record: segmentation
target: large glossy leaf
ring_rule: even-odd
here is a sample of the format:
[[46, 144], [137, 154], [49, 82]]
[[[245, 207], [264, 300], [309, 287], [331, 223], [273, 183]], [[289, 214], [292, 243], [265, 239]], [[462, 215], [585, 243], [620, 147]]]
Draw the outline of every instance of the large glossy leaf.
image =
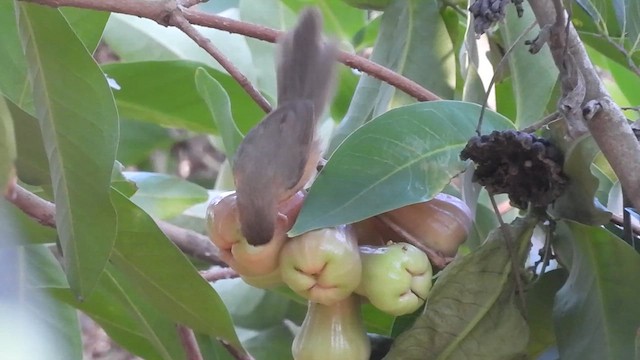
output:
[[[103, 69], [108, 76], [114, 79], [121, 89], [114, 92], [120, 115], [127, 118], [156, 123], [164, 126], [182, 128], [197, 132], [216, 133], [215, 123], [210, 120], [211, 115], [206, 105], [200, 98], [193, 79], [196, 70], [203, 65], [192, 61], [154, 61], [150, 62], [120, 63], [104, 65]], [[245, 132], [261, 119], [264, 114], [237, 83], [231, 77], [208, 67], [207, 72], [221, 84], [234, 101], [231, 105], [231, 111], [240, 129]]]
[[590, 135], [586, 135], [581, 138], [574, 141], [569, 147], [565, 155], [565, 162], [563, 166], [563, 172], [568, 176], [570, 181], [568, 186], [563, 195], [555, 201], [550, 211], [555, 217], [569, 219], [581, 222], [586, 224], [601, 225], [608, 222], [611, 214], [603, 207], [595, 197], [598, 187], [598, 180], [591, 171], [591, 165], [599, 150], [596, 143]]
[[[395, 1], [387, 8], [382, 16], [379, 34], [371, 56], [371, 60], [406, 76], [445, 99], [452, 98], [455, 85], [455, 62], [453, 45], [447, 31], [446, 26], [440, 15], [438, 2], [431, 0], [413, 0], [409, 1]], [[383, 113], [391, 106], [395, 107], [416, 101], [405, 94], [398, 91], [393, 87], [374, 78], [363, 74], [360, 79], [347, 114], [334, 134], [330, 147], [331, 152], [353, 131], [370, 119]]]
[[17, 152], [16, 166], [17, 174], [20, 180], [31, 185], [47, 185], [51, 184], [51, 178], [49, 168], [49, 163], [46, 152], [44, 147], [42, 135], [38, 120], [8, 100], [6, 103], [13, 119]]
[[88, 295], [102, 273], [115, 239], [116, 227], [116, 216], [109, 197], [109, 183], [116, 152], [118, 131], [118, 114], [105, 78], [97, 65], [58, 10], [38, 5], [22, 3], [20, 7], [19, 25], [33, 83], [36, 114], [39, 121], [50, 166], [51, 177], [57, 210], [56, 222], [64, 257], [65, 266], [71, 287], [80, 296]]
[[[515, 286], [510, 255], [504, 240], [501, 229], [495, 229], [485, 244], [469, 255], [456, 259], [443, 270], [431, 291], [423, 314], [416, 321], [413, 327], [398, 337], [385, 359], [393, 360], [426, 359], [514, 359], [525, 352], [527, 343], [529, 330], [525, 321], [516, 305]], [[507, 227], [520, 257], [527, 253], [529, 242], [536, 220], [528, 219], [520, 219]]]
[[136, 289], [140, 291], [140, 296], [156, 307], [167, 317], [178, 323], [185, 325], [197, 331], [221, 338], [241, 350], [241, 345], [235, 333], [231, 319], [220, 297], [199, 274], [182, 252], [167, 238], [148, 215], [120, 193], [114, 191], [111, 196], [118, 213], [118, 236], [111, 259], [116, 268], [123, 272]]
[[185, 356], [176, 332], [175, 324], [138, 295], [134, 286], [112, 266], [108, 266], [104, 274], [101, 278], [95, 290], [85, 301], [79, 302], [68, 289], [60, 288], [50, 289], [50, 293], [57, 299], [78, 309], [89, 316], [101, 326], [113, 340], [132, 353], [150, 360], [160, 359], [165, 360], [184, 360]]
[[[210, 55], [180, 30], [174, 27], [164, 27], [151, 20], [123, 14], [113, 14], [110, 18], [104, 33], [104, 40], [123, 61], [174, 60], [191, 60], [218, 70], [218, 71], [225, 72], [221, 65]], [[250, 51], [243, 36], [205, 27], [195, 26], [198, 31], [215, 45], [252, 83], [256, 80]]]
[[[427, 200], [442, 190], [452, 177], [465, 169], [465, 163], [459, 159], [459, 153], [474, 134], [481, 107], [476, 104], [452, 101], [437, 101], [411, 105], [389, 111], [359, 129], [338, 148], [317, 178], [311, 189], [291, 234], [300, 234], [313, 229], [358, 221], [402, 206]], [[495, 129], [512, 129], [512, 122], [496, 113], [487, 110], [484, 116], [484, 130], [488, 132]]]
[[61, 12], [67, 20], [75, 32], [78, 37], [82, 42], [90, 53], [93, 53], [97, 47], [101, 38], [105, 27], [109, 18], [110, 13], [106, 12], [69, 7], [61, 8]]
[[[550, 99], [553, 88], [557, 80], [558, 72], [548, 47], [544, 47], [535, 56], [528, 52], [528, 46], [524, 44], [524, 40], [532, 38], [540, 31], [537, 26], [515, 46], [508, 59], [508, 63], [511, 74], [517, 109], [516, 124], [518, 128], [523, 128], [543, 118], [545, 108]], [[515, 7], [511, 6], [507, 7], [507, 14], [505, 23], [500, 26], [505, 48], [510, 48], [521, 34], [535, 21], [535, 17], [528, 3], [524, 2], [525, 11], [521, 19], [517, 17]]]
[[230, 161], [232, 161], [237, 148], [242, 141], [243, 136], [237, 127], [231, 112], [231, 101], [225, 89], [210, 75], [202, 68], [197, 68], [195, 79], [197, 89], [200, 96], [206, 103], [220, 133], [224, 146], [225, 154]]
[[7, 102], [4, 97], [0, 96], [0, 191], [4, 192], [12, 177], [15, 173], [14, 168], [14, 162], [16, 159], [16, 148], [14, 132], [13, 120], [10, 113]]
[[558, 223], [558, 230], [560, 235], [558, 239], [557, 254], [569, 270], [569, 278], [556, 295], [553, 313], [560, 358], [569, 360], [578, 359], [632, 359], [635, 355], [635, 339], [640, 321], [640, 309], [637, 305], [637, 300], [640, 296], [640, 284], [637, 280], [637, 276], [640, 272], [640, 255], [626, 243], [608, 231], [599, 227], [588, 226], [566, 220]]
[[149, 214], [157, 218], [164, 219], [179, 215], [188, 208], [196, 204], [204, 202], [209, 198], [206, 189], [178, 177], [159, 173], [141, 172], [124, 172], [123, 174], [127, 180], [132, 181], [137, 186], [138, 190], [131, 196], [130, 200]]
[[543, 353], [552, 347], [556, 345], [556, 337], [553, 324], [552, 312], [555, 295], [565, 282], [567, 278], [567, 271], [563, 269], [557, 269], [541, 275], [541, 277], [527, 292], [526, 302], [527, 306], [527, 320], [530, 330], [530, 334], [529, 343], [527, 347], [527, 353], [531, 358], [536, 359]]

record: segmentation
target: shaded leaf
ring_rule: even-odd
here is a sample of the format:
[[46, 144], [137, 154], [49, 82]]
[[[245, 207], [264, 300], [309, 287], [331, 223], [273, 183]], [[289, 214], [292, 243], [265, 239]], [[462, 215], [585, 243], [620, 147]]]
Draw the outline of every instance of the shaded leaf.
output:
[[228, 95], [223, 87], [210, 75], [202, 68], [197, 68], [195, 80], [199, 95], [204, 100], [207, 105], [222, 139], [224, 146], [225, 155], [232, 163], [236, 149], [242, 141], [243, 135], [238, 129], [231, 113], [231, 102]]
[[566, 220], [558, 222], [558, 234], [556, 252], [559, 258], [569, 270], [569, 278], [556, 295], [553, 314], [560, 358], [569, 360], [576, 359], [631, 359], [635, 354], [635, 339], [640, 321], [640, 309], [637, 305], [637, 300], [640, 296], [640, 284], [637, 280], [637, 276], [640, 272], [640, 255], [626, 243], [608, 231], [599, 227], [589, 226]]
[[80, 296], [88, 295], [96, 283], [105, 266], [115, 239], [116, 225], [115, 213], [109, 198], [109, 183], [116, 152], [118, 129], [118, 115], [104, 75], [58, 10], [33, 4], [20, 3], [19, 26], [33, 81], [36, 114], [41, 126], [45, 147], [50, 164], [51, 177], [57, 210], [56, 215], [57, 228], [64, 255], [65, 266], [71, 287]]
[[110, 15], [109, 12], [98, 11], [71, 7], [65, 7], [60, 9], [61, 13], [67, 20], [79, 39], [80, 39], [90, 53], [92, 53], [96, 50]]
[[253, 287], [245, 283], [239, 278], [233, 279], [217, 281], [212, 284], [224, 302], [233, 319], [236, 326], [250, 329], [261, 330], [281, 324], [289, 307], [289, 300], [276, 292], [269, 291]]
[[41, 225], [25, 214], [15, 206], [4, 199], [0, 197], [0, 229], [2, 229], [2, 234], [1, 238], [5, 241], [0, 241], [0, 246], [7, 246], [10, 239], [14, 239], [22, 244], [54, 243], [57, 237], [55, 229], [47, 227]]
[[585, 135], [571, 143], [565, 154], [565, 161], [563, 167], [563, 172], [569, 177], [569, 184], [562, 196], [558, 198], [550, 209], [554, 217], [574, 220], [585, 224], [600, 225], [607, 223], [611, 215], [599, 202], [595, 197], [598, 187], [598, 180], [591, 171], [591, 165], [595, 157], [600, 150], [594, 140], [590, 135]]
[[220, 297], [199, 274], [183, 253], [167, 238], [148, 215], [120, 193], [113, 191], [112, 200], [118, 212], [118, 236], [111, 259], [116, 268], [123, 272], [139, 292], [141, 297], [157, 308], [167, 317], [176, 322], [187, 326], [197, 331], [221, 338], [241, 350], [241, 345], [235, 334], [231, 319]]
[[16, 168], [19, 179], [27, 184], [39, 186], [51, 184], [51, 176], [49, 170], [49, 163], [44, 146], [43, 139], [38, 120], [11, 102], [6, 102], [13, 121], [17, 151]]
[[[326, 32], [343, 40], [349, 40], [364, 26], [367, 18], [365, 11], [353, 7], [349, 5], [344, 1], [317, 0], [310, 1], [315, 4], [322, 14], [324, 19], [324, 26]], [[311, 5], [309, 0], [282, 0], [281, 1], [298, 14], [304, 7]]]
[[[528, 50], [529, 46], [525, 45], [524, 41], [535, 37], [540, 30], [537, 26], [517, 44], [509, 56], [508, 63], [511, 75], [517, 110], [516, 120], [516, 127], [520, 129], [538, 121], [543, 117], [545, 108], [551, 97], [553, 88], [557, 80], [558, 72], [548, 47], [543, 47], [541, 51], [533, 56]], [[505, 22], [500, 27], [505, 49], [509, 49], [517, 39], [536, 18], [528, 3], [524, 1], [523, 5], [524, 9], [523, 17], [519, 19], [514, 6], [508, 6]]]
[[[190, 60], [215, 69], [221, 72], [227, 73], [216, 60], [180, 30], [174, 27], [164, 27], [152, 20], [124, 14], [111, 14], [104, 33], [104, 40], [123, 62], [132, 62], [154, 60]], [[208, 39], [247, 77], [250, 82], [255, 82], [254, 64], [244, 36], [206, 27], [194, 26], [204, 37]]]
[[0, 96], [0, 192], [4, 193], [12, 178], [15, 173], [14, 168], [14, 163], [16, 159], [16, 148], [14, 132], [13, 120], [10, 112], [4, 97]]
[[288, 328], [283, 324], [281, 324], [260, 332], [247, 330], [239, 332], [245, 346], [255, 359], [262, 360], [285, 360], [292, 359], [291, 346], [294, 336]]
[[[120, 115], [127, 118], [155, 123], [164, 126], [182, 128], [196, 132], [203, 132], [213, 134], [218, 133], [214, 123], [210, 119], [211, 114], [205, 103], [201, 100], [193, 79], [196, 70], [203, 65], [192, 61], [155, 61], [151, 62], [121, 63], [104, 65], [103, 69], [107, 75], [115, 80], [121, 89], [114, 92]], [[231, 109], [233, 116], [241, 130], [246, 132], [263, 117], [264, 113], [249, 97], [244, 91], [231, 77], [208, 67], [207, 72], [219, 82], [234, 101], [231, 105]]]
[[56, 298], [77, 308], [89, 316], [101, 326], [111, 338], [124, 348], [134, 354], [150, 360], [160, 359], [164, 360], [179, 359], [186, 359], [176, 332], [175, 324], [170, 321], [147, 302], [137, 295], [135, 287], [120, 274], [112, 266], [108, 266], [104, 274], [101, 278], [95, 290], [85, 301], [79, 302], [68, 289], [50, 289], [51, 294]]
[[0, 58], [0, 92], [15, 104], [33, 114], [33, 98], [31, 94], [31, 86], [27, 79], [27, 65], [16, 22], [16, 16], [15, 1], [2, 1], [0, 4], [0, 53], [4, 54]]
[[117, 158], [120, 162], [127, 166], [138, 165], [148, 159], [151, 154], [156, 150], [167, 150], [176, 141], [171, 138], [167, 129], [152, 123], [125, 119], [120, 119], [120, 133]]
[[[446, 26], [440, 14], [438, 2], [433, 0], [413, 0], [409, 1], [393, 1], [381, 16], [380, 30], [370, 59], [415, 81], [443, 98], [452, 98], [455, 85], [455, 62], [453, 45], [448, 35]], [[383, 113], [390, 107], [396, 107], [416, 101], [407, 95], [398, 91], [393, 87], [366, 74], [362, 74], [347, 114], [335, 133], [330, 146], [330, 152], [334, 151], [343, 140], [356, 129], [370, 119]]]
[[123, 174], [126, 179], [133, 182], [137, 186], [138, 190], [131, 196], [130, 200], [149, 214], [157, 218], [164, 219], [178, 215], [188, 208], [196, 204], [204, 202], [208, 199], [208, 194], [206, 190], [200, 186], [175, 176], [157, 173], [143, 172], [124, 172]]
[[[481, 106], [475, 104], [452, 101], [437, 101], [411, 105], [389, 111], [360, 128], [341, 145], [329, 160], [311, 188], [302, 210], [290, 234], [297, 235], [314, 229], [354, 222], [407, 205], [428, 200], [443, 189], [455, 175], [464, 170], [466, 163], [459, 159], [459, 153], [474, 134]], [[487, 110], [484, 116], [484, 131], [512, 128], [512, 122], [496, 113]]]
[[[485, 244], [469, 255], [456, 259], [443, 270], [431, 291], [423, 314], [416, 321], [413, 327], [398, 337], [385, 359], [483, 359], [513, 359], [525, 352], [529, 331], [527, 325], [516, 305], [515, 288], [510, 257], [500, 229], [496, 229]], [[533, 229], [537, 221], [533, 219], [518, 219], [508, 228], [520, 255], [526, 254]]]
[[527, 353], [531, 358], [536, 359], [542, 354], [552, 347], [556, 345], [556, 338], [553, 325], [552, 312], [555, 295], [565, 282], [567, 278], [567, 271], [563, 269], [556, 269], [542, 275], [540, 279], [527, 291], [526, 304], [527, 302], [527, 321], [529, 325], [530, 333], [529, 343], [527, 347]]

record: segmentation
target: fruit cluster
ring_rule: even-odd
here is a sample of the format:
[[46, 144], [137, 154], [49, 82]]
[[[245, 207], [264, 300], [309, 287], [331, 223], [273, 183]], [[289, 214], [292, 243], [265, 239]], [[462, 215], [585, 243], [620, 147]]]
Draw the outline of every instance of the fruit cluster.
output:
[[432, 285], [432, 267], [426, 254], [417, 247], [406, 242], [408, 236], [421, 242], [419, 246], [444, 256], [453, 256], [468, 234], [472, 221], [470, 210], [462, 201], [450, 195], [440, 194], [429, 201], [404, 207], [355, 224], [315, 230], [293, 238], [288, 238], [287, 233], [295, 221], [306, 195], [302, 190], [280, 205], [278, 211], [278, 220], [273, 238], [266, 245], [254, 246], [247, 243], [240, 230], [236, 193], [228, 193], [213, 201], [208, 208], [207, 217], [210, 238], [220, 250], [222, 260], [238, 272], [247, 283], [257, 287], [267, 288], [284, 283], [295, 292], [309, 300], [308, 313], [294, 342], [292, 350], [295, 359], [369, 359], [370, 346], [359, 311], [360, 300], [365, 299], [384, 312], [397, 316], [414, 312], [423, 305]]

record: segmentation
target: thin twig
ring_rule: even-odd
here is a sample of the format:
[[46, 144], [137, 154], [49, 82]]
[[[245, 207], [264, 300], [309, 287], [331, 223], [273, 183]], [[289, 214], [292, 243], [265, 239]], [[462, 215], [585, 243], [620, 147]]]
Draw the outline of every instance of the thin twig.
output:
[[526, 308], [526, 301], [524, 292], [524, 288], [518, 267], [516, 263], [520, 259], [514, 248], [514, 240], [509, 228], [504, 222], [501, 215], [493, 194], [489, 192], [489, 198], [490, 200], [500, 226], [506, 246], [511, 258], [510, 260], [512, 272], [515, 280], [517, 293], [521, 303], [521, 308], [523, 315]]
[[235, 359], [240, 360], [254, 360], [254, 358], [250, 355], [242, 352], [237, 349], [225, 341], [221, 340], [218, 341], [225, 347], [225, 348]]
[[[191, 230], [185, 229], [163, 221], [156, 221], [156, 223], [163, 232], [180, 250], [189, 255], [213, 265], [226, 265], [218, 256], [219, 251], [207, 237]], [[7, 192], [5, 198], [26, 214], [45, 226], [56, 228], [55, 216], [56, 209], [54, 204], [35, 195], [19, 185], [13, 184]]]
[[265, 113], [271, 112], [272, 108], [266, 99], [226, 56], [217, 49], [209, 39], [205, 37], [192, 25], [185, 18], [180, 8], [172, 11], [168, 21], [169, 25], [175, 26], [192, 39], [197, 44], [214, 58], [236, 81], [255, 102], [262, 108]]
[[231, 279], [239, 277], [239, 275], [234, 269], [226, 267], [215, 267], [204, 271], [200, 271], [200, 275], [208, 282], [215, 282], [220, 280]]
[[521, 130], [522, 132], [531, 133], [532, 133], [545, 126], [555, 121], [562, 119], [562, 115], [557, 111], [555, 111], [542, 119], [531, 125]]
[[189, 328], [185, 326], [181, 325], [177, 325], [177, 330], [182, 345], [185, 351], [186, 357], [187, 360], [203, 360], [203, 357], [193, 331]]
[[481, 134], [481, 129], [483, 120], [483, 116], [486, 109], [489, 97], [496, 80], [498, 72], [504, 64], [507, 59], [511, 53], [525, 36], [534, 28], [537, 23], [538, 22], [534, 21], [522, 32], [506, 52], [500, 60], [496, 67], [496, 70], [493, 75], [490, 82], [485, 94], [485, 98], [483, 102], [478, 122], [476, 129], [476, 133], [479, 137]]
[[[622, 228], [624, 227], [624, 221], [623, 217], [620, 216], [612, 213], [610, 221], [613, 224], [618, 226]], [[631, 222], [630, 227], [636, 236], [640, 236], [640, 225], [636, 225], [638, 224], [634, 222]]]
[[[101, 0], [22, 0], [28, 2], [55, 7], [67, 6], [126, 14], [151, 19], [163, 25], [168, 25], [168, 21], [174, 8], [170, 8], [165, 1]], [[438, 96], [415, 82], [391, 70], [360, 56], [341, 51], [338, 56], [338, 60], [348, 66], [368, 74], [393, 86], [420, 101], [426, 101], [441, 100]], [[191, 25], [198, 25], [238, 34], [273, 43], [281, 35], [279, 31], [262, 26], [231, 19], [187, 8], [182, 10], [183, 16]]]
[[190, 8], [201, 3], [209, 1], [207, 0], [178, 0], [178, 4], [184, 8]]

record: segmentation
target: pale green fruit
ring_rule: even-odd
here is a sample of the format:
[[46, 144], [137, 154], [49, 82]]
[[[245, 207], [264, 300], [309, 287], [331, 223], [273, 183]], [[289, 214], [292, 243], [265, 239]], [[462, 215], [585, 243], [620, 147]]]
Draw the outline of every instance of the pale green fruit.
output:
[[374, 247], [364, 246], [360, 247], [363, 272], [361, 282], [356, 292], [368, 298], [372, 305], [383, 311], [392, 315], [398, 316], [414, 312], [423, 305], [432, 285], [432, 268], [427, 256], [420, 250], [412, 245], [405, 243], [397, 243], [384, 247]]
[[295, 360], [326, 360], [330, 359], [341, 360], [369, 360], [371, 348], [360, 313], [360, 298], [356, 295], [352, 295], [330, 306], [310, 302], [306, 316], [299, 333], [295, 337], [292, 347], [292, 353]]
[[351, 229], [345, 226], [312, 231], [295, 238], [289, 240], [282, 249], [280, 256], [280, 267], [282, 280], [295, 292], [311, 301], [328, 305], [344, 299], [349, 296], [360, 283], [361, 273], [361, 264], [357, 241]]

